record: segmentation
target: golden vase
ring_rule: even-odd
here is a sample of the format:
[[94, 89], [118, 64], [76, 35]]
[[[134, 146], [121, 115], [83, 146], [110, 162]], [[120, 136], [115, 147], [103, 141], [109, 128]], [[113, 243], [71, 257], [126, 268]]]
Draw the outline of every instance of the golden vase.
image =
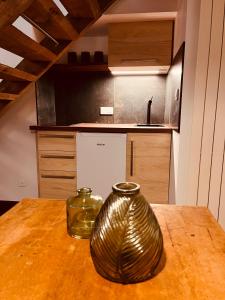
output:
[[160, 227], [153, 211], [149, 204], [141, 194], [139, 185], [131, 182], [114, 184], [113, 191], [106, 200], [101, 209], [96, 219], [92, 232], [90, 240], [90, 247], [92, 259], [96, 270], [103, 277], [112, 281], [126, 284], [139, 282], [148, 279], [153, 276], [155, 270], [158, 265], [163, 252], [163, 239]]

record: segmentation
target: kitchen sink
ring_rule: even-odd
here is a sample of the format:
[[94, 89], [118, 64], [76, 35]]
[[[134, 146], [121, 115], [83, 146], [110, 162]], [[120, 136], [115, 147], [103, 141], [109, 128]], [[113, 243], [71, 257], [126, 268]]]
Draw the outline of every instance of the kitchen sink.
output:
[[138, 124], [135, 126], [146, 127], [164, 127], [164, 125], [162, 124], [155, 124], [151, 123], [153, 124]]

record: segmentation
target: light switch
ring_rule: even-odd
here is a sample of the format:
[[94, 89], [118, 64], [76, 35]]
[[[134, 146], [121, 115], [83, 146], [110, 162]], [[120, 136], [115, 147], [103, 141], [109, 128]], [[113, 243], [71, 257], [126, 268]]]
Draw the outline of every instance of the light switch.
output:
[[100, 115], [113, 115], [113, 107], [100, 107]]

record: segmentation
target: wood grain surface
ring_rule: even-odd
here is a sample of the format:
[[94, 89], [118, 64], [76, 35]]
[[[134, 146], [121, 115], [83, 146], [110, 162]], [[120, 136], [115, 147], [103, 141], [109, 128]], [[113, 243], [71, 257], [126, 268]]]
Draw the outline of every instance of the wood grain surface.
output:
[[171, 64], [172, 44], [173, 21], [169, 20], [160, 20], [162, 21], [136, 22], [113, 23], [109, 24], [109, 42], [108, 59], [109, 67], [139, 66], [168, 66]]
[[[126, 171], [126, 177], [127, 181], [135, 182], [140, 184], [141, 188], [141, 192], [149, 203], [168, 204], [169, 178], [170, 156], [171, 138], [171, 134], [167, 133], [149, 133], [145, 134], [141, 133], [129, 133], [127, 140], [127, 148]], [[131, 156], [131, 142], [133, 146], [133, 153]]]
[[58, 300], [73, 299], [80, 300], [87, 299], [94, 300], [98, 299], [123, 300], [129, 299], [142, 300], [152, 299], [156, 300], [161, 299], [177, 300], [212, 299], [220, 300], [225, 299], [225, 233], [219, 226], [206, 208], [170, 206], [166, 205], [152, 205], [159, 222], [163, 233], [166, 260], [165, 265], [161, 272], [152, 279], [142, 283], [130, 285], [123, 285], [107, 281], [98, 275], [93, 266], [89, 251], [89, 240], [76, 240], [68, 236], [66, 229], [66, 221], [65, 202], [61, 201], [25, 199], [0, 218], [0, 268], [1, 272], [0, 289], [0, 300], [42, 300], [51, 299]]

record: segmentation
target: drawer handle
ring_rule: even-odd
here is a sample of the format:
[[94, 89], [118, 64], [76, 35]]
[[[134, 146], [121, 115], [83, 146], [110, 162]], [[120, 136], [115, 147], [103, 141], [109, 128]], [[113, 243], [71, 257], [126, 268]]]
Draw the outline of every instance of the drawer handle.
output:
[[131, 151], [130, 166], [130, 176], [133, 176], [133, 167], [134, 153], [133, 154], [134, 150], [134, 141], [131, 141]]
[[69, 139], [73, 139], [74, 137], [75, 136], [64, 135], [50, 134], [42, 134], [40, 135], [39, 136], [39, 137], [44, 138], [58, 138]]
[[76, 176], [68, 175], [41, 175], [42, 178], [46, 178], [59, 179], [74, 179], [75, 177]]
[[62, 159], [73, 159], [76, 157], [73, 155], [54, 155], [46, 154], [46, 155], [44, 154], [40, 156], [42, 157], [40, 158], [47, 158]]

